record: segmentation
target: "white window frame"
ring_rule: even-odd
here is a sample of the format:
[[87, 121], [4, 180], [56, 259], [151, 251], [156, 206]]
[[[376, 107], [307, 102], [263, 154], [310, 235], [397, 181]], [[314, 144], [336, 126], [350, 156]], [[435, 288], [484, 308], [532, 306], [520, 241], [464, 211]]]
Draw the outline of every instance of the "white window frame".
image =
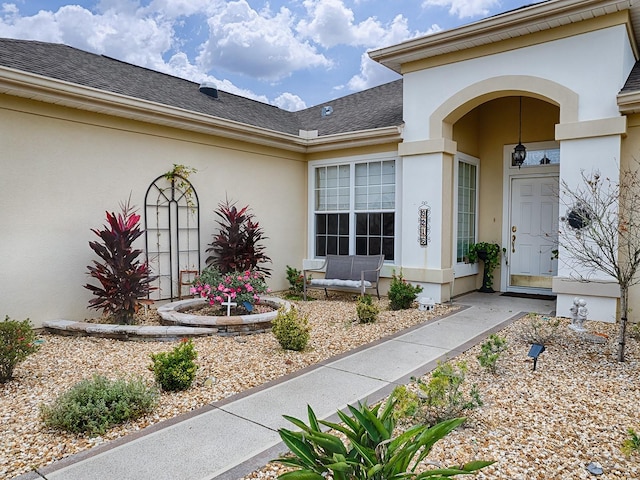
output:
[[476, 166], [476, 193], [475, 204], [476, 208], [475, 221], [475, 238], [474, 242], [478, 241], [479, 200], [480, 163], [478, 158], [459, 152], [455, 155], [454, 178], [453, 207], [454, 216], [453, 223], [452, 256], [453, 261], [455, 278], [465, 277], [466, 276], [475, 275], [480, 271], [477, 263], [473, 264], [461, 262], [457, 262], [458, 219], [458, 196], [459, 174], [459, 163], [466, 163]]
[[[398, 157], [387, 153], [346, 157], [338, 159], [311, 161], [308, 165], [308, 236], [307, 259], [312, 260], [319, 260], [323, 258], [315, 256], [315, 217], [316, 213], [349, 213], [349, 254], [355, 254], [356, 232], [355, 214], [364, 212], [355, 208], [355, 164], [365, 163], [391, 161], [395, 161], [395, 209], [375, 209], [371, 211], [390, 212], [394, 213], [394, 260], [385, 259], [385, 263], [392, 263], [398, 259], [400, 244], [400, 213], [399, 209], [400, 195], [400, 163]], [[316, 211], [315, 204], [315, 173], [317, 167], [339, 166], [340, 165], [350, 165], [350, 197], [348, 210], [324, 211]]]

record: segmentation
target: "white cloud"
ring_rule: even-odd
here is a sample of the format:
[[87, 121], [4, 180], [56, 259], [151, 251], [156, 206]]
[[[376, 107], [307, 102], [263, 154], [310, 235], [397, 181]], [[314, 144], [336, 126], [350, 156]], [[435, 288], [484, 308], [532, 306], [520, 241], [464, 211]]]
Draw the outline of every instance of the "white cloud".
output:
[[[361, 57], [359, 73], [353, 76], [347, 84], [348, 89], [352, 91], [359, 91], [389, 82], [399, 78], [399, 75], [371, 59], [367, 53], [363, 53]], [[420, 35], [426, 35], [441, 31], [441, 28], [435, 24], [428, 29], [430, 30]], [[407, 38], [398, 37], [394, 43], [397, 43], [409, 39]]]
[[361, 57], [360, 69], [360, 73], [352, 77], [346, 86], [352, 91], [359, 91], [389, 82], [399, 78], [399, 75], [385, 67], [370, 59], [367, 53], [363, 53]]
[[422, 3], [423, 9], [432, 6], [449, 8], [449, 13], [461, 19], [470, 17], [485, 16], [489, 14], [492, 8], [500, 5], [500, 0], [426, 0]]
[[249, 90], [240, 88], [228, 80], [224, 79], [220, 79], [205, 73], [198, 67], [192, 64], [185, 53], [179, 53], [172, 56], [168, 63], [168, 67], [164, 72], [199, 83], [205, 82], [210, 82], [215, 84], [219, 90], [248, 98], [265, 103], [270, 103], [267, 97], [263, 95], [259, 95]]
[[175, 19], [181, 17], [186, 17], [197, 14], [206, 12], [214, 6], [212, 0], [153, 0], [145, 10], [156, 14], [161, 13], [164, 17]]
[[100, 14], [96, 14], [78, 5], [68, 5], [62, 7], [56, 12], [42, 10], [33, 16], [23, 17], [12, 11], [0, 18], [0, 36], [24, 39], [31, 39], [49, 42], [62, 43], [99, 54], [105, 54], [137, 65], [159, 69], [165, 64], [161, 56], [171, 47], [173, 31], [169, 22], [159, 22], [150, 17], [142, 17], [111, 8]]
[[341, 44], [345, 45], [370, 47], [375, 48], [385, 46], [417, 35], [417, 32], [411, 33], [409, 29], [407, 19], [402, 15], [397, 15], [390, 24], [384, 25], [374, 17], [370, 17], [359, 23], [354, 23], [354, 12], [346, 6], [342, 0], [306, 0], [302, 3], [306, 8], [309, 19], [304, 19], [298, 22], [296, 29], [301, 34], [326, 48], [330, 48]]
[[[42, 10], [33, 16], [21, 16], [15, 4], [2, 4], [0, 8], [0, 37], [26, 39], [65, 44], [94, 53], [103, 54], [131, 63], [197, 82], [211, 81], [224, 91], [263, 102], [270, 103], [267, 97], [239, 87], [228, 80], [209, 75], [198, 66], [192, 64], [184, 52], [175, 53], [167, 62], [162, 58], [172, 47], [174, 40], [173, 24], [168, 17], [186, 15], [197, 11], [195, 0], [156, 0], [152, 3], [159, 9], [171, 4], [171, 8], [160, 15], [154, 15], [151, 5], [144, 9], [137, 8], [138, 3], [127, 0], [102, 0], [98, 6], [99, 14], [76, 5], [63, 6], [56, 12]], [[208, 0], [196, 0], [204, 7], [210, 8], [213, 4]]]
[[205, 71], [215, 67], [223, 68], [236, 73], [240, 73], [264, 80], [278, 80], [286, 77], [296, 70], [320, 67], [329, 68], [333, 65], [324, 55], [318, 53], [314, 47], [307, 42], [302, 42], [296, 38], [292, 29], [292, 16], [290, 11], [283, 7], [273, 16], [267, 9], [257, 13], [245, 0], [240, 0], [227, 3], [208, 19], [210, 33], [209, 38], [202, 46], [197, 62]]
[[293, 94], [289, 92], [285, 92], [277, 97], [272, 103], [276, 106], [282, 109], [290, 111], [296, 111], [301, 110], [307, 108], [306, 103], [297, 95]]

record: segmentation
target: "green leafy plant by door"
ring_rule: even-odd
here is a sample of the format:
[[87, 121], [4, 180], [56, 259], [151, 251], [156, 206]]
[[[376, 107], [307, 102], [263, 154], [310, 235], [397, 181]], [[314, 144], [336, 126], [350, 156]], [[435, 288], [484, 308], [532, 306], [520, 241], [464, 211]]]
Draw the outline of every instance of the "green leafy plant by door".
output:
[[483, 279], [483, 283], [480, 291], [483, 292], [490, 293], [494, 292], [493, 288], [493, 271], [500, 265], [501, 249], [497, 243], [480, 242], [469, 245], [469, 251], [468, 258], [470, 263], [475, 263], [479, 260], [482, 260], [484, 264]]

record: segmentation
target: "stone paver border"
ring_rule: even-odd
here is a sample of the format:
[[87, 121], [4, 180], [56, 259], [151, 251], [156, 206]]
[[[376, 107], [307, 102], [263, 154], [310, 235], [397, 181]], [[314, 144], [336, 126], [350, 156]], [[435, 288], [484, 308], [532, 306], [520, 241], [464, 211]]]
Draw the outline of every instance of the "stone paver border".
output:
[[90, 336], [123, 340], [152, 341], [173, 341], [183, 338], [213, 335], [218, 333], [217, 329], [213, 328], [203, 328], [179, 326], [149, 326], [127, 325], [100, 324], [59, 319], [43, 322], [43, 328], [48, 332], [62, 335], [79, 336]]
[[[277, 316], [277, 311], [253, 315], [209, 317], [179, 312], [181, 308], [204, 303], [205, 299], [187, 299], [158, 306], [157, 311], [162, 319], [163, 326], [153, 326], [102, 324], [61, 319], [46, 321], [42, 325], [46, 331], [60, 335], [79, 336], [90, 336], [122, 340], [145, 341], [173, 341], [185, 338], [214, 335], [227, 336], [267, 332], [271, 327], [271, 321]], [[261, 301], [272, 305], [277, 308], [283, 307], [287, 310], [291, 308], [290, 302], [276, 297], [263, 297]]]

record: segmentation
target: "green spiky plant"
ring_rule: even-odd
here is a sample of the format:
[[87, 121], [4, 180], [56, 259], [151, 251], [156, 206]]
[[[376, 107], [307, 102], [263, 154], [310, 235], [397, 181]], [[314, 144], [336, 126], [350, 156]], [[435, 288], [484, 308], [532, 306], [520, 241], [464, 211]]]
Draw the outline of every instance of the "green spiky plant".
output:
[[93, 265], [87, 266], [90, 277], [99, 280], [100, 286], [88, 284], [83, 286], [94, 294], [94, 298], [90, 300], [89, 307], [98, 310], [102, 310], [104, 314], [111, 315], [118, 324], [133, 324], [134, 315], [140, 306], [139, 300], [148, 296], [149, 292], [155, 288], [149, 285], [157, 278], [150, 275], [150, 268], [146, 262], [141, 262], [137, 259], [143, 250], [133, 248], [133, 242], [144, 233], [139, 226], [140, 217], [128, 201], [121, 205], [121, 213], [106, 212], [107, 224], [101, 230], [91, 229], [102, 240], [89, 242], [90, 247], [103, 261], [94, 260]]
[[220, 228], [219, 232], [213, 236], [213, 240], [206, 252], [213, 254], [206, 259], [207, 265], [217, 267], [221, 273], [228, 273], [236, 271], [260, 271], [266, 276], [270, 276], [270, 269], [260, 264], [268, 263], [272, 261], [265, 253], [265, 247], [260, 243], [267, 238], [248, 206], [238, 209], [235, 204], [227, 199], [219, 204], [215, 213], [219, 219], [217, 222]]
[[491, 334], [486, 341], [481, 344], [481, 352], [477, 357], [479, 364], [493, 374], [497, 374], [497, 363], [500, 357], [507, 349], [507, 343], [506, 338], [495, 334]]
[[[294, 417], [284, 416], [301, 431], [294, 431], [283, 428], [279, 430], [280, 437], [294, 455], [280, 457], [275, 461], [295, 469], [278, 476], [283, 480], [323, 480], [329, 475], [335, 480], [390, 480], [410, 478], [415, 479], [442, 479], [465, 474], [470, 474], [493, 463], [489, 461], [474, 461], [455, 467], [437, 468], [417, 471], [420, 462], [426, 458], [435, 444], [464, 422], [464, 418], [449, 420], [430, 427], [426, 425], [417, 425], [397, 436], [392, 436], [395, 425], [393, 413], [395, 400], [392, 395], [385, 404], [379, 404], [371, 408], [362, 403], [357, 407], [349, 406], [350, 416], [340, 411], [336, 412], [343, 423], [339, 424], [318, 420], [312, 408], [308, 406], [308, 424]], [[346, 445], [339, 436], [321, 430], [321, 424], [345, 435], [348, 441]]]

